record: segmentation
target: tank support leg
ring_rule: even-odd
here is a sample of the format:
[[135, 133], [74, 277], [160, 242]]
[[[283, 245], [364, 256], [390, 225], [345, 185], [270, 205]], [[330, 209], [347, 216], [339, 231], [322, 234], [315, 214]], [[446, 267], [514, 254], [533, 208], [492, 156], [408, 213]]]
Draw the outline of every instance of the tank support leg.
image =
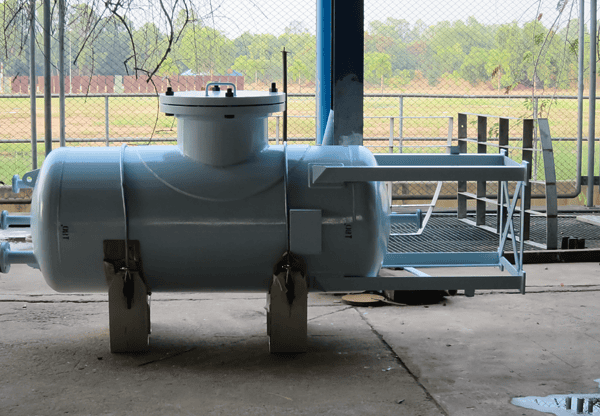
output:
[[274, 276], [267, 297], [267, 331], [269, 338], [269, 349], [271, 353], [301, 353], [307, 351], [307, 297], [308, 293], [306, 277], [301, 271], [293, 271], [288, 272], [284, 271]]
[[[147, 287], [137, 271], [130, 272], [132, 287], [125, 288], [124, 271], [116, 271], [113, 263], [105, 262], [104, 267], [109, 287], [109, 319], [110, 349], [111, 353], [137, 352], [147, 350], [150, 331], [150, 307]], [[125, 294], [129, 292], [129, 299]]]

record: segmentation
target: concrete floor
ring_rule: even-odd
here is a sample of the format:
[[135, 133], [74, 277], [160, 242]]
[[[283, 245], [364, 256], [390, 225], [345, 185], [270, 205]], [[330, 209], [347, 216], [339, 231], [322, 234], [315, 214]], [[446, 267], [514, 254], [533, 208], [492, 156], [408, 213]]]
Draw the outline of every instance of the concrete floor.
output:
[[309, 301], [309, 352], [298, 355], [272, 355], [268, 353], [263, 294], [160, 294], [152, 296], [152, 321], [151, 350], [143, 354], [109, 354], [108, 349], [108, 307], [105, 296], [57, 294], [47, 287], [40, 273], [25, 266], [14, 266], [10, 274], [0, 276], [0, 415], [161, 415], [320, 414], [347, 415], [541, 415], [536, 411], [511, 405], [512, 397], [598, 392], [598, 384], [592, 380], [600, 378], [600, 322], [599, 318], [600, 267], [597, 263], [528, 265], [528, 295], [480, 292], [472, 299], [459, 295], [432, 305], [356, 307], [342, 303], [339, 295], [311, 294]]

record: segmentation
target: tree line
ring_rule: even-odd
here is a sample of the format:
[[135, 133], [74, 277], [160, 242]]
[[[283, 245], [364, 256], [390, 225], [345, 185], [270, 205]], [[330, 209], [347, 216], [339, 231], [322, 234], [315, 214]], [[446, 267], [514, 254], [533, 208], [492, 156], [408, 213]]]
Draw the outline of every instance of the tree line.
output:
[[[200, 75], [224, 75], [240, 73], [244, 75], [246, 84], [265, 83], [281, 78], [281, 52], [283, 48], [291, 52], [288, 58], [289, 79], [299, 85], [314, 82], [316, 62], [316, 37], [307, 30], [301, 21], [292, 21], [281, 35], [245, 32], [234, 38], [215, 28], [210, 19], [199, 18], [193, 10], [178, 10], [166, 26], [152, 21], [137, 25], [122, 13], [104, 13], [101, 8], [85, 3], [71, 4], [68, 9], [65, 48], [67, 75], [126, 75], [139, 74], [147, 76], [172, 77], [185, 72]], [[577, 79], [578, 26], [577, 19], [563, 19], [564, 23], [547, 27], [537, 18], [525, 23], [483, 24], [472, 17], [462, 21], [446, 21], [428, 26], [421, 21], [411, 24], [407, 20], [390, 18], [368, 22], [364, 43], [365, 81], [380, 88], [400, 89], [417, 79], [426, 79], [431, 86], [445, 79], [466, 81], [472, 84], [492, 82], [497, 91], [507, 91], [519, 84], [537, 88], [570, 88]], [[32, 19], [29, 3], [22, 0], [7, 0], [0, 4], [0, 16], [4, 30], [0, 32], [0, 60], [5, 78], [29, 73], [29, 26]], [[43, 20], [40, 7], [34, 11], [36, 30], [36, 71], [43, 74], [43, 39], [39, 22]], [[53, 42], [52, 52], [53, 76], [58, 73], [57, 11], [53, 11]]]

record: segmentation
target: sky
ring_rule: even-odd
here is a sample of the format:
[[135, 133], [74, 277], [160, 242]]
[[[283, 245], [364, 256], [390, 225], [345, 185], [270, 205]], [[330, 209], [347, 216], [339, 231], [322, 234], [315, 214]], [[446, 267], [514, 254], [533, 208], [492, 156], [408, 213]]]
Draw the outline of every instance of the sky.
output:
[[[404, 19], [413, 24], [421, 19], [427, 26], [446, 20], [465, 20], [471, 16], [475, 17], [478, 21], [485, 24], [502, 23], [517, 21], [523, 23], [534, 19], [542, 13], [541, 21], [549, 28], [558, 15], [557, 6], [560, 0], [458, 0], [453, 1], [427, 0], [409, 1], [387, 0], [365, 0], [365, 30], [368, 26], [368, 22], [375, 20], [384, 20], [388, 17]], [[298, 0], [205, 0], [207, 5], [203, 10], [210, 10], [211, 4], [215, 12], [215, 24], [218, 29], [224, 30], [229, 37], [236, 37], [245, 31], [253, 33], [271, 33], [279, 36], [292, 21], [301, 21], [310, 34], [316, 32], [316, 1]], [[574, 19], [578, 16], [578, 1], [566, 0], [566, 3], [561, 21], [564, 26], [570, 11]], [[589, 2], [586, 2], [586, 16], [589, 20]]]

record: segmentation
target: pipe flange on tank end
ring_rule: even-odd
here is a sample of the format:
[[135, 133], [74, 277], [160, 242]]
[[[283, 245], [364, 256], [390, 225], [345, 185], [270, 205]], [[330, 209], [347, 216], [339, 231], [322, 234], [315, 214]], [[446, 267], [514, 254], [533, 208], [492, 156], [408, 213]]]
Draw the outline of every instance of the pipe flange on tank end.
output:
[[21, 190], [21, 180], [19, 176], [20, 175], [15, 174], [12, 178], [12, 192], [15, 194], [19, 194]]
[[0, 273], [8, 273], [10, 269], [10, 264], [8, 260], [8, 254], [10, 250], [10, 245], [8, 242], [4, 242], [0, 244]]
[[1, 230], [5, 230], [8, 229], [8, 215], [9, 215], [8, 211], [5, 210], [4, 209], [0, 215], [0, 228]]
[[20, 193], [21, 189], [34, 188], [36, 183], [39, 172], [39, 169], [37, 169], [24, 174], [22, 180], [18, 175], [14, 175], [12, 179], [12, 189], [13, 193], [18, 194]]

